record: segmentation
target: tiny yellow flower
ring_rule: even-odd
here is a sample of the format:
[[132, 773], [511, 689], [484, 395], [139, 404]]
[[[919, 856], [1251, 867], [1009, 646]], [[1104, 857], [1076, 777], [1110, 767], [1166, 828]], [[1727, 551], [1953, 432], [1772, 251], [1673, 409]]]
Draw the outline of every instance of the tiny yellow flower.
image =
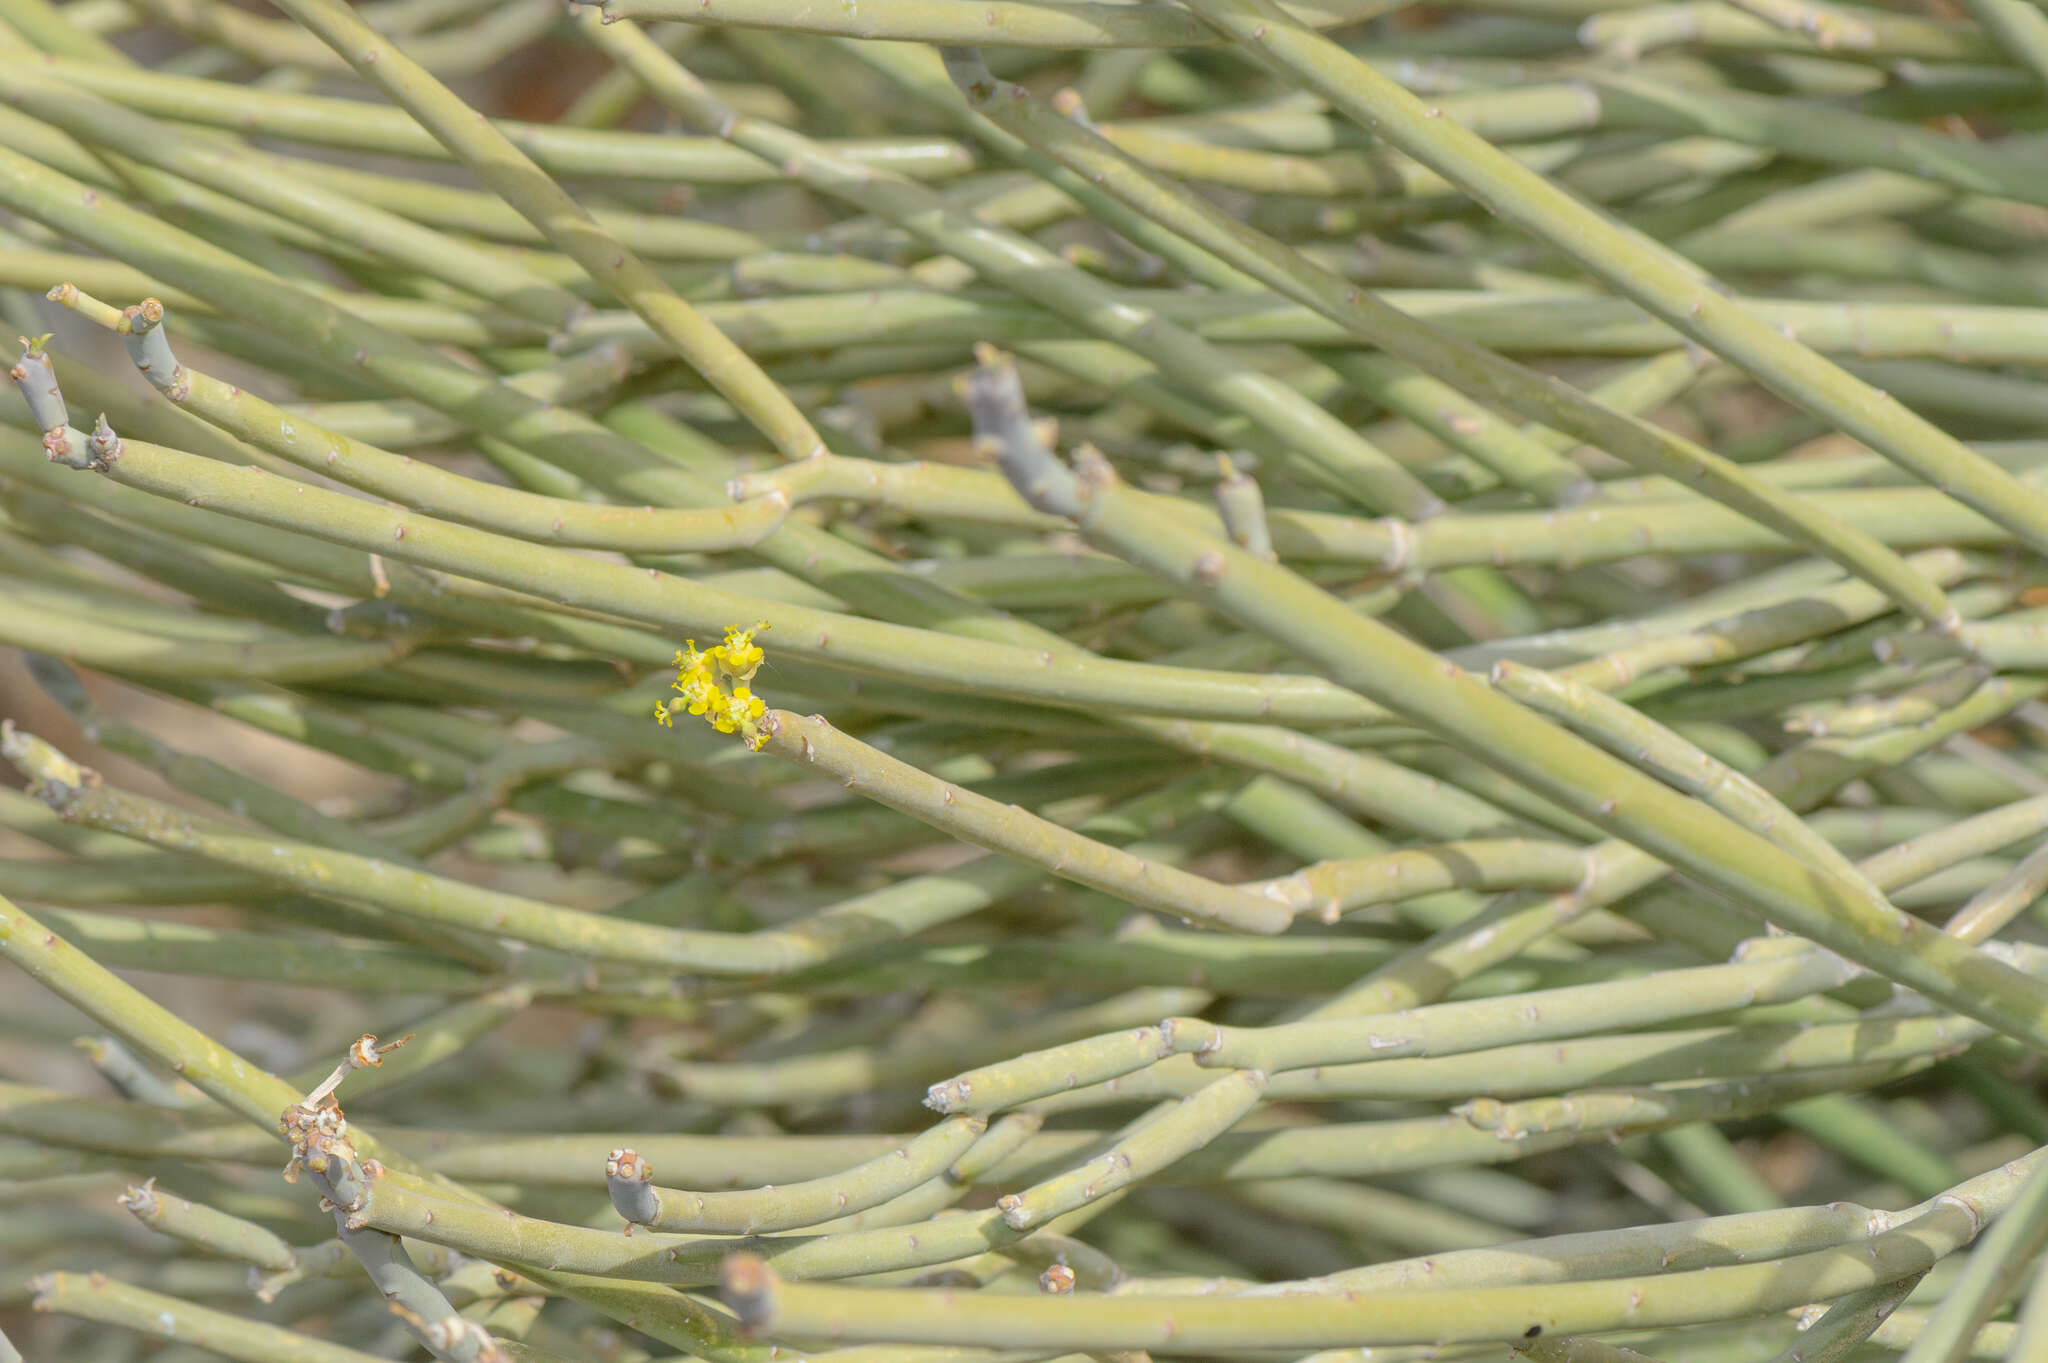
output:
[[729, 625], [723, 642], [707, 650], [699, 650], [694, 640], [686, 640], [685, 648], [675, 653], [677, 674], [670, 686], [679, 698], [655, 704], [655, 718], [665, 726], [672, 726], [673, 716], [683, 711], [705, 718], [720, 733], [738, 733], [754, 751], [765, 746], [768, 736], [758, 722], [767, 712], [766, 702], [753, 694], [748, 684], [766, 658], [753, 635], [769, 627], [760, 621], [750, 629]]
[[763, 650], [754, 642], [754, 634], [768, 628], [767, 622], [757, 622], [751, 629], [743, 630], [736, 626], [729, 626], [726, 631], [725, 641], [718, 651], [723, 655], [723, 665], [739, 680], [749, 680], [764, 660]]
[[718, 686], [708, 675], [691, 675], [679, 678], [671, 686], [682, 695], [677, 704], [680, 708], [686, 708], [691, 715], [704, 715], [714, 702], [718, 694]]
[[721, 732], [739, 732], [752, 750], [758, 750], [766, 744], [768, 736], [757, 723], [767, 713], [764, 699], [753, 695], [745, 684], [738, 684], [726, 701], [723, 711], [715, 723]]
[[763, 715], [766, 709], [765, 701], [761, 698], [753, 695], [746, 683], [738, 683], [733, 689], [731, 699], [731, 711], [735, 716], [746, 719], [756, 719]]

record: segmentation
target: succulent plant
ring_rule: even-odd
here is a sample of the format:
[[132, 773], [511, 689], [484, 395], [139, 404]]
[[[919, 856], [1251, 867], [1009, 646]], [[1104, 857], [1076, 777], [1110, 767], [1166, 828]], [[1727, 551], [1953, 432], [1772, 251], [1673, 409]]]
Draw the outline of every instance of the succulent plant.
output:
[[2048, 1358], [2048, 935], [2048, 441], [2048, 218], [2037, 133], [2048, 21], [2026, 0], [1868, 9], [1813, 0], [867, 0], [516, 0], [0, 1], [0, 312], [23, 333], [0, 423], [0, 754], [21, 778], [0, 800], [0, 1358], [536, 1361], [1503, 1360], [1580, 1363]]

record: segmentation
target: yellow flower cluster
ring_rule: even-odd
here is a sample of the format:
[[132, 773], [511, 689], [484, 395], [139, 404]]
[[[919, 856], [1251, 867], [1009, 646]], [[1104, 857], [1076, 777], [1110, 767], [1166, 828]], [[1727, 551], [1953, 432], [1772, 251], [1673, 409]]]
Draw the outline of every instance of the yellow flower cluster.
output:
[[674, 716], [684, 711], [703, 718], [721, 733], [739, 733], [753, 751], [764, 747], [770, 734], [759, 722], [766, 712], [766, 702], [752, 693], [749, 684], [764, 660], [764, 652], [754, 641], [754, 634], [769, 627], [762, 621], [750, 629], [728, 626], [723, 643], [701, 652], [692, 639], [675, 656], [678, 674], [671, 688], [681, 694], [675, 702], [657, 701], [654, 708], [655, 719], [664, 726], [672, 726]]

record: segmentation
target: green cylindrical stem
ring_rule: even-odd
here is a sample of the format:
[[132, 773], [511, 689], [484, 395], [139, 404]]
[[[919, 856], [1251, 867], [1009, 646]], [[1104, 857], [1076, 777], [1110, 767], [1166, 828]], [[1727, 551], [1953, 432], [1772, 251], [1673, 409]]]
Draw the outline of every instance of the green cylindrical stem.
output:
[[69, 415], [46, 347], [50, 337], [46, 335], [35, 338], [21, 338], [24, 352], [8, 372], [28, 405], [31, 417], [40, 431], [64, 430], [69, 424]]
[[294, 1251], [282, 1239], [259, 1225], [206, 1206], [158, 1192], [152, 1180], [125, 1190], [120, 1204], [144, 1224], [161, 1233], [217, 1253], [237, 1258], [274, 1272], [291, 1268], [295, 1262]]
[[[1748, 369], [1767, 385], [2036, 543], [2048, 543], [2048, 501], [1979, 458], [1938, 428], [1906, 411], [1713, 291], [1685, 261], [1640, 235], [1604, 219], [1449, 120], [1432, 118], [1426, 105], [1263, 0], [1195, 0], [1196, 11], [1293, 79], [1325, 96], [1340, 110], [1440, 172], [1492, 210], [1544, 239], [1691, 338]], [[1649, 102], [1669, 90], [1629, 82], [1629, 98]], [[1604, 79], [1597, 86], [1604, 101], [1619, 83]]]
[[[1382, 299], [1348, 285], [1269, 238], [1253, 233], [1158, 177], [1123, 160], [1098, 139], [1045, 112], [1022, 88], [996, 81], [970, 50], [949, 49], [949, 67], [971, 100], [1077, 170], [1085, 166], [1095, 178], [1288, 297], [1449, 384], [1511, 407], [1526, 417], [1570, 431], [1656, 471], [1683, 478], [1712, 497], [1822, 552], [1878, 585], [1910, 611], [1931, 623], [1949, 624], [1952, 615], [1940, 593], [1870, 539], [1780, 495], [1725, 459], [1634, 419], [1611, 412], [1556, 380], [1547, 380], [1401, 313]], [[1500, 153], [1441, 118], [1430, 117], [1416, 100], [1360, 64], [1384, 104], [1421, 130], [1410, 150], [1425, 160], [1422, 143], [1449, 138], [1480, 160]], [[1237, 27], [1259, 31], [1253, 46], [1268, 55], [1281, 30], [1321, 54], [1323, 40], [1262, 0], [1196, 9], [1242, 42], [1247, 38], [1219, 15], [1271, 14], [1274, 24], [1244, 23]], [[1566, 197], [1517, 163], [1512, 181], [1536, 199]], [[1351, 95], [1323, 91], [1335, 103]], [[1571, 213], [1592, 217], [1572, 201]]]
[[1993, 936], [2036, 901], [2048, 886], [2048, 849], [2036, 849], [1996, 883], [1978, 892], [1944, 924], [1944, 931], [1965, 941], [1980, 942]]
[[949, 210], [942, 200], [910, 182], [854, 172], [819, 143], [738, 115], [720, 105], [698, 81], [626, 24], [594, 29], [593, 36], [638, 70], [659, 98], [701, 126], [715, 127], [734, 142], [791, 169], [815, 187], [890, 220], [1021, 296], [1141, 356], [1165, 381], [1233, 411], [1278, 444], [1285, 458], [1301, 461], [1323, 481], [1372, 506], [1426, 517], [1442, 503], [1391, 459], [1293, 390], [1239, 364], [1151, 308], [1111, 297], [1090, 277], [1019, 233], [998, 234]]
[[37, 1279], [35, 1305], [37, 1310], [128, 1328], [157, 1337], [202, 1344], [207, 1350], [252, 1363], [373, 1363], [375, 1355], [131, 1285], [95, 1275], [52, 1273]]
[[110, 148], [274, 211], [326, 234], [348, 233], [347, 239], [399, 263], [422, 269], [471, 294], [551, 328], [564, 328], [588, 307], [572, 293], [522, 271], [509, 262], [462, 245], [389, 212], [355, 202], [307, 178], [242, 155], [224, 144], [205, 147], [182, 138], [164, 125], [127, 112], [59, 80], [16, 63], [0, 84], [17, 105], [96, 145]]
[[[671, 0], [603, 0], [606, 18], [669, 19], [712, 26], [741, 25], [782, 31], [928, 42], [977, 42], [992, 45], [1067, 49], [1179, 47], [1217, 41], [1181, 10], [1171, 5], [1118, 5], [1087, 3], [1018, 3], [1000, 0], [990, 9], [971, 15], [956, 12], [947, 0], [920, 0], [891, 15], [880, 29], [871, 19], [825, 13], [799, 4], [752, 6], [727, 5], [716, 0], [705, 6]], [[1315, 0], [1295, 7], [1305, 20], [1321, 27], [1359, 22], [1399, 6], [1381, 0]]]
[[657, 928], [556, 907], [374, 859], [302, 844], [282, 844], [273, 836], [257, 836], [225, 824], [204, 820], [98, 783], [61, 784], [50, 780], [64, 759], [16, 734], [5, 755], [37, 772], [45, 798], [59, 800], [70, 817], [261, 874], [278, 883], [320, 894], [339, 894], [427, 920], [528, 941], [596, 959], [643, 963], [656, 962], [749, 974], [775, 970], [788, 961], [779, 943], [748, 945], [744, 935]]
[[2002, 1357], [2027, 1360], [2044, 1357], [2044, 1346], [2048, 1346], [2048, 1285], [2048, 1266], [2036, 1267], [2034, 1278], [2028, 1288], [2023, 1308], [2014, 1336]]
[[1085, 1083], [1097, 1083], [1146, 1066], [1169, 1054], [1191, 1054], [1204, 1066], [1255, 1068], [1271, 1074], [1306, 1067], [1456, 1053], [1506, 1044], [1529, 1035], [1566, 1037], [1626, 1024], [1625, 1019], [1659, 1021], [1742, 1006], [1763, 999], [1796, 999], [1843, 983], [1851, 974], [1839, 960], [1811, 950], [1780, 952], [1751, 963], [1662, 973], [1642, 979], [1555, 989], [1533, 994], [1437, 1005], [1381, 1016], [1351, 1016], [1257, 1028], [1222, 1027], [1194, 1018], [1169, 1019], [1159, 1027], [1089, 1039], [955, 1077], [933, 1088], [927, 1104], [941, 1111], [992, 1112]]
[[1247, 1068], [1216, 1079], [1166, 1110], [1143, 1119], [1100, 1155], [1074, 1169], [997, 1201], [1005, 1224], [1015, 1231], [1036, 1227], [1153, 1174], [1217, 1138], [1245, 1117], [1265, 1095], [1266, 1075]]
[[[1080, 522], [1091, 539], [1202, 595], [1248, 626], [1263, 630], [1328, 667], [1332, 674], [1583, 817], [1752, 904], [1780, 923], [2016, 1035], [2048, 1038], [2048, 990], [1976, 954], [1961, 955], [1939, 933], [1900, 913], [1844, 878], [1810, 868], [1762, 838], [1729, 822], [1711, 840], [1729, 855], [1704, 851], [1708, 838], [1696, 803], [1559, 731], [1529, 723], [1528, 712], [1393, 632], [1363, 619], [1285, 570], [1189, 530], [1138, 514], [1119, 483], [1104, 465], [1084, 479], [1090, 503]], [[1964, 975], [1985, 980], [1988, 990], [1964, 983]], [[1986, 1010], [1993, 989], [2001, 1002]]]
[[832, 1218], [865, 1210], [940, 1176], [978, 1141], [988, 1127], [983, 1118], [949, 1118], [907, 1145], [840, 1174], [754, 1192], [691, 1192], [673, 1188], [653, 1188], [658, 1204], [650, 1218], [627, 1217], [656, 1231], [743, 1234], [808, 1227]]
[[[126, 485], [262, 523], [309, 530], [321, 538], [418, 564], [442, 568], [562, 602], [628, 616], [677, 634], [713, 635], [734, 621], [767, 619], [787, 653], [871, 672], [930, 680], [952, 688], [968, 683], [1010, 696], [1122, 705], [1142, 694], [1149, 711], [1262, 721], [1336, 723], [1368, 721], [1381, 713], [1368, 702], [1319, 678], [1269, 676], [1159, 667], [975, 641], [727, 593], [691, 582], [523, 543], [309, 487], [279, 484], [138, 441], [127, 441], [124, 455], [107, 470]], [[1077, 688], [1068, 679], [1078, 671], [1100, 680]], [[0, 449], [10, 448], [8, 431], [0, 427]]]
[[1166, 866], [1157, 866], [918, 771], [837, 730], [822, 719], [775, 711], [768, 717], [768, 751], [828, 774], [849, 788], [971, 842], [1032, 862], [1058, 875], [1183, 919], [1247, 932], [1272, 933], [1284, 930], [1293, 915], [1283, 906]]
[[1235, 544], [1256, 556], [1269, 559], [1275, 556], [1267, 523], [1263, 496], [1257, 482], [1248, 474], [1232, 465], [1225, 456], [1220, 456], [1223, 475], [1216, 487], [1217, 508], [1225, 530]]
[[1402, 849], [1371, 858], [1321, 862], [1257, 886], [1259, 892], [1326, 921], [1357, 910], [1461, 887], [1487, 891], [1521, 888], [1569, 890], [1583, 882], [1589, 867], [1582, 848], [1521, 838], [1444, 843], [1427, 847]]
[[1641, 765], [1789, 851], [1856, 883], [1866, 883], [1850, 861], [1755, 781], [1720, 762], [1677, 735], [1610, 696], [1566, 679], [1504, 661], [1495, 664], [1490, 675], [1494, 685], [1523, 703], [1563, 721], [1617, 755]]
[[1968, 1355], [1974, 1336], [2022, 1281], [2044, 1244], [2048, 1244], [2048, 1175], [2037, 1168], [1971, 1254], [1962, 1274], [1941, 1302], [1905, 1356], [1904, 1363], [1958, 1363]]
[[[670, 553], [725, 550], [753, 545], [774, 532], [786, 512], [769, 498], [729, 511], [690, 511], [606, 506], [542, 496], [466, 478], [328, 430], [306, 416], [290, 414], [244, 389], [179, 364], [174, 371], [138, 363], [148, 377], [180, 404], [226, 432], [311, 471], [427, 512], [523, 539], [629, 552]], [[142, 307], [155, 319], [147, 334], [162, 337], [162, 308], [150, 299]]]
[[[1882, 1233], [1855, 1250], [1830, 1249], [1770, 1262], [1604, 1280], [1449, 1292], [1305, 1292], [1257, 1297], [1171, 1298], [1073, 1296], [1036, 1300], [989, 1295], [942, 1302], [936, 1293], [902, 1289], [863, 1289], [781, 1281], [758, 1257], [737, 1255], [723, 1270], [724, 1299], [752, 1328], [777, 1334], [909, 1342], [964, 1343], [995, 1335], [1054, 1347], [1224, 1349], [1255, 1347], [1324, 1348], [1366, 1340], [1375, 1345], [1511, 1339], [1529, 1333], [1568, 1333], [1743, 1318], [1919, 1273], [1976, 1233], [1984, 1202], [1974, 1197], [1933, 1208], [1910, 1226]], [[1998, 1191], [2007, 1202], [2015, 1191], [2007, 1185]]]
[[408, 1314], [401, 1316], [410, 1331], [444, 1363], [488, 1363], [481, 1357], [489, 1336], [479, 1339], [474, 1332], [460, 1328], [468, 1323], [456, 1313], [444, 1294], [416, 1268], [397, 1236], [351, 1228], [347, 1215], [337, 1208], [335, 1218], [338, 1236], [360, 1263], [383, 1300]]
[[1839, 1298], [1818, 1318], [1804, 1325], [1797, 1344], [1777, 1356], [1771, 1363], [1841, 1363], [1878, 1329], [1920, 1281], [1919, 1276], [1910, 1276], [1857, 1291]]

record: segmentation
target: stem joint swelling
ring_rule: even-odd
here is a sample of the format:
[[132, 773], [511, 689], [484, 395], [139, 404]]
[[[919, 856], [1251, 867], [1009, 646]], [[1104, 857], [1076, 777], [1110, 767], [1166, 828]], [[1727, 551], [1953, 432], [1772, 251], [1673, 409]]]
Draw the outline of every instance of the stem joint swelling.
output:
[[392, 1312], [436, 1359], [448, 1363], [510, 1363], [510, 1357], [482, 1325], [459, 1314], [443, 1292], [414, 1265], [398, 1236], [369, 1227], [369, 1208], [376, 1185], [389, 1175], [381, 1161], [361, 1157], [335, 1093], [344, 1080], [357, 1070], [381, 1065], [383, 1057], [412, 1038], [380, 1045], [374, 1035], [366, 1034], [353, 1043], [328, 1077], [281, 1113], [280, 1126], [291, 1146], [291, 1160], [283, 1175], [291, 1183], [303, 1172], [322, 1195], [321, 1209], [332, 1213], [337, 1235], [358, 1260]]
[[8, 372], [42, 433], [42, 446], [49, 461], [80, 470], [103, 472], [122, 454], [122, 444], [102, 412], [89, 435], [69, 425], [69, 413], [47, 349], [49, 334], [36, 337], [19, 337], [24, 353]]
[[61, 816], [67, 816], [81, 795], [103, 784], [98, 771], [76, 762], [40, 738], [17, 727], [11, 719], [0, 719], [0, 754], [28, 778], [30, 794], [47, 805]]

